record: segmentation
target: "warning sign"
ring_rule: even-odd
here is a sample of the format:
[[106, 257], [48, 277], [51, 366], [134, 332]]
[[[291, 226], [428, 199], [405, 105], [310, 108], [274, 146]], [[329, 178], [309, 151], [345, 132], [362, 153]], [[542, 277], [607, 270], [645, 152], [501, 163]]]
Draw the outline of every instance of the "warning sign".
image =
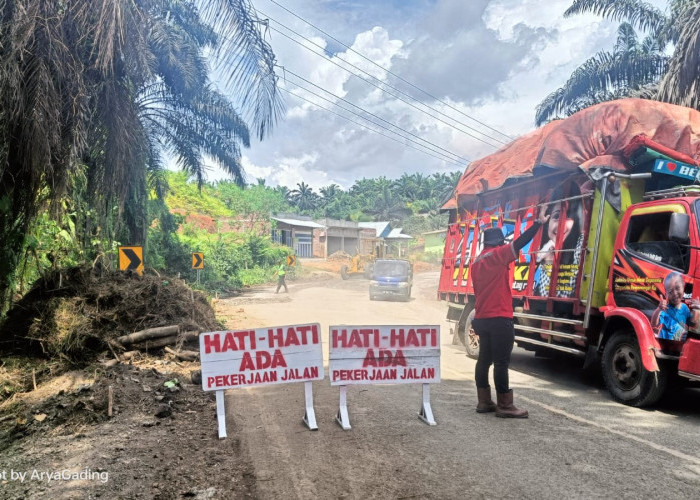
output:
[[204, 268], [204, 256], [202, 252], [196, 252], [192, 253], [192, 269], [200, 269], [200, 270]]
[[319, 380], [324, 379], [324, 372], [321, 337], [319, 323], [294, 325], [246, 330], [210, 332], [200, 334], [200, 355], [202, 371], [202, 385], [204, 390], [220, 390], [239, 387]]
[[143, 261], [143, 247], [139, 246], [118, 246], [118, 252], [119, 270], [125, 271], [126, 270], [133, 270], [142, 276], [144, 268]]
[[419, 326], [330, 326], [330, 355], [329, 368], [331, 385], [369, 384], [382, 383], [394, 384], [401, 383], [435, 383], [440, 381], [440, 327], [436, 325]]
[[294, 267], [296, 264], [296, 260], [295, 255], [288, 255], [286, 260], [287, 264], [287, 266]]

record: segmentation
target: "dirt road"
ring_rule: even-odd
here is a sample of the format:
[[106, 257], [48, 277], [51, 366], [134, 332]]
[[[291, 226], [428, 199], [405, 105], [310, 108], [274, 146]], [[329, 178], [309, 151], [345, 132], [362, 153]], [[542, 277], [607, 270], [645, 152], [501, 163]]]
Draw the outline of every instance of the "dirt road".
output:
[[[475, 413], [474, 364], [458, 346], [452, 346], [445, 314], [445, 304], [435, 301], [437, 272], [417, 273], [412, 302], [369, 302], [366, 281], [329, 281], [291, 286], [289, 296], [264, 292], [218, 304], [221, 311], [236, 311], [242, 324], [229, 326], [258, 327], [319, 321], [326, 336], [330, 324], [442, 324], [441, 383], [432, 386], [432, 406], [438, 425], [432, 428], [417, 418], [421, 397], [421, 385], [369, 385], [348, 387], [348, 406], [352, 430], [345, 431], [335, 422], [340, 392], [326, 380], [313, 383], [318, 432], [310, 432], [302, 424], [304, 393], [302, 384], [236, 390], [227, 392], [227, 417], [255, 471], [257, 497], [264, 498], [552, 498], [639, 497], [694, 498], [700, 486], [700, 416], [697, 411], [700, 395], [697, 390], [683, 392], [684, 404], [649, 411], [625, 407], [612, 402], [599, 383], [582, 383], [577, 367], [572, 367], [571, 360], [537, 360], [529, 353], [516, 351], [511, 379], [517, 402], [530, 411], [530, 419], [513, 421]], [[561, 378], [547, 369], [564, 371]], [[544, 378], [529, 376], [527, 372], [544, 374]]]
[[[517, 403], [530, 411], [530, 419], [511, 421], [475, 413], [474, 362], [466, 357], [463, 348], [451, 344], [444, 304], [435, 300], [438, 272], [417, 272], [411, 302], [369, 302], [367, 280], [340, 280], [336, 274], [317, 274], [311, 281], [290, 283], [290, 293], [275, 295], [273, 286], [217, 302], [218, 316], [232, 328], [319, 322], [326, 335], [330, 324], [441, 324], [441, 383], [431, 385], [432, 408], [438, 425], [428, 426], [417, 417], [421, 401], [421, 385], [369, 385], [348, 387], [348, 408], [352, 430], [343, 431], [335, 420], [339, 402], [339, 387], [331, 387], [328, 378], [313, 384], [318, 431], [311, 432], [301, 423], [304, 412], [303, 383], [227, 391], [227, 440], [218, 440], [213, 395], [190, 383], [187, 373], [198, 365], [155, 356], [105, 370], [65, 374], [29, 393], [38, 403], [26, 417], [0, 414], [0, 435], [14, 435], [15, 439], [0, 448], [0, 499], [39, 498], [197, 499], [470, 498], [565, 499], [578, 498], [696, 498], [700, 486], [700, 389], [684, 389], [651, 410], [633, 409], [613, 402], [598, 380], [585, 380], [577, 361], [560, 357], [543, 359], [516, 348], [510, 377]], [[114, 416], [106, 418], [108, 388], [114, 387]], [[181, 387], [173, 393], [165, 384], [178, 377]]]

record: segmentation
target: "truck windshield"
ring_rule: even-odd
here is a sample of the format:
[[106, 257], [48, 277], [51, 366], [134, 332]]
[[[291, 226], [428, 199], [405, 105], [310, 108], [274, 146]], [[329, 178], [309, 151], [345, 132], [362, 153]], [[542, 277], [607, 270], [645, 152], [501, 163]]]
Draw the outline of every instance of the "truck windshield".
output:
[[406, 276], [408, 272], [408, 263], [403, 261], [377, 261], [374, 267], [374, 274], [378, 276], [389, 277], [399, 277]]

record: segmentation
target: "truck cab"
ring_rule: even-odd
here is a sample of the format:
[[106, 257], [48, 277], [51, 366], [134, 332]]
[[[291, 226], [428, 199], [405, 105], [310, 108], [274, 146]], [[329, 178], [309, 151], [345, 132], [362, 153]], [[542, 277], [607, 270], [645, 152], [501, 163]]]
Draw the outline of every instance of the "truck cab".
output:
[[405, 301], [410, 301], [413, 279], [413, 267], [409, 260], [402, 259], [377, 259], [374, 264], [369, 287], [369, 300], [386, 299], [392, 300], [397, 299]]

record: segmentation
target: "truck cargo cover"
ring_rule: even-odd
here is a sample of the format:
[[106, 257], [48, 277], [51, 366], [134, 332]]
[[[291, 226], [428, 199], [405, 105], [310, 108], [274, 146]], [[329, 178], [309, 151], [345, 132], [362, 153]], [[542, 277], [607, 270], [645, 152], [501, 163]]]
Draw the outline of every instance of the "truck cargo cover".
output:
[[[602, 103], [585, 109], [563, 120], [553, 121], [538, 129], [515, 140], [494, 153], [471, 163], [460, 179], [455, 190], [455, 198], [461, 204], [481, 192], [498, 188], [515, 179], [536, 175], [541, 170], [575, 170], [580, 166], [585, 168], [606, 167], [626, 171], [630, 166], [627, 160], [633, 149], [642, 146], [651, 146], [678, 161], [698, 165], [700, 158], [700, 112], [689, 108], [653, 101], [631, 98]], [[455, 202], [447, 203], [443, 209], [455, 208]]]

